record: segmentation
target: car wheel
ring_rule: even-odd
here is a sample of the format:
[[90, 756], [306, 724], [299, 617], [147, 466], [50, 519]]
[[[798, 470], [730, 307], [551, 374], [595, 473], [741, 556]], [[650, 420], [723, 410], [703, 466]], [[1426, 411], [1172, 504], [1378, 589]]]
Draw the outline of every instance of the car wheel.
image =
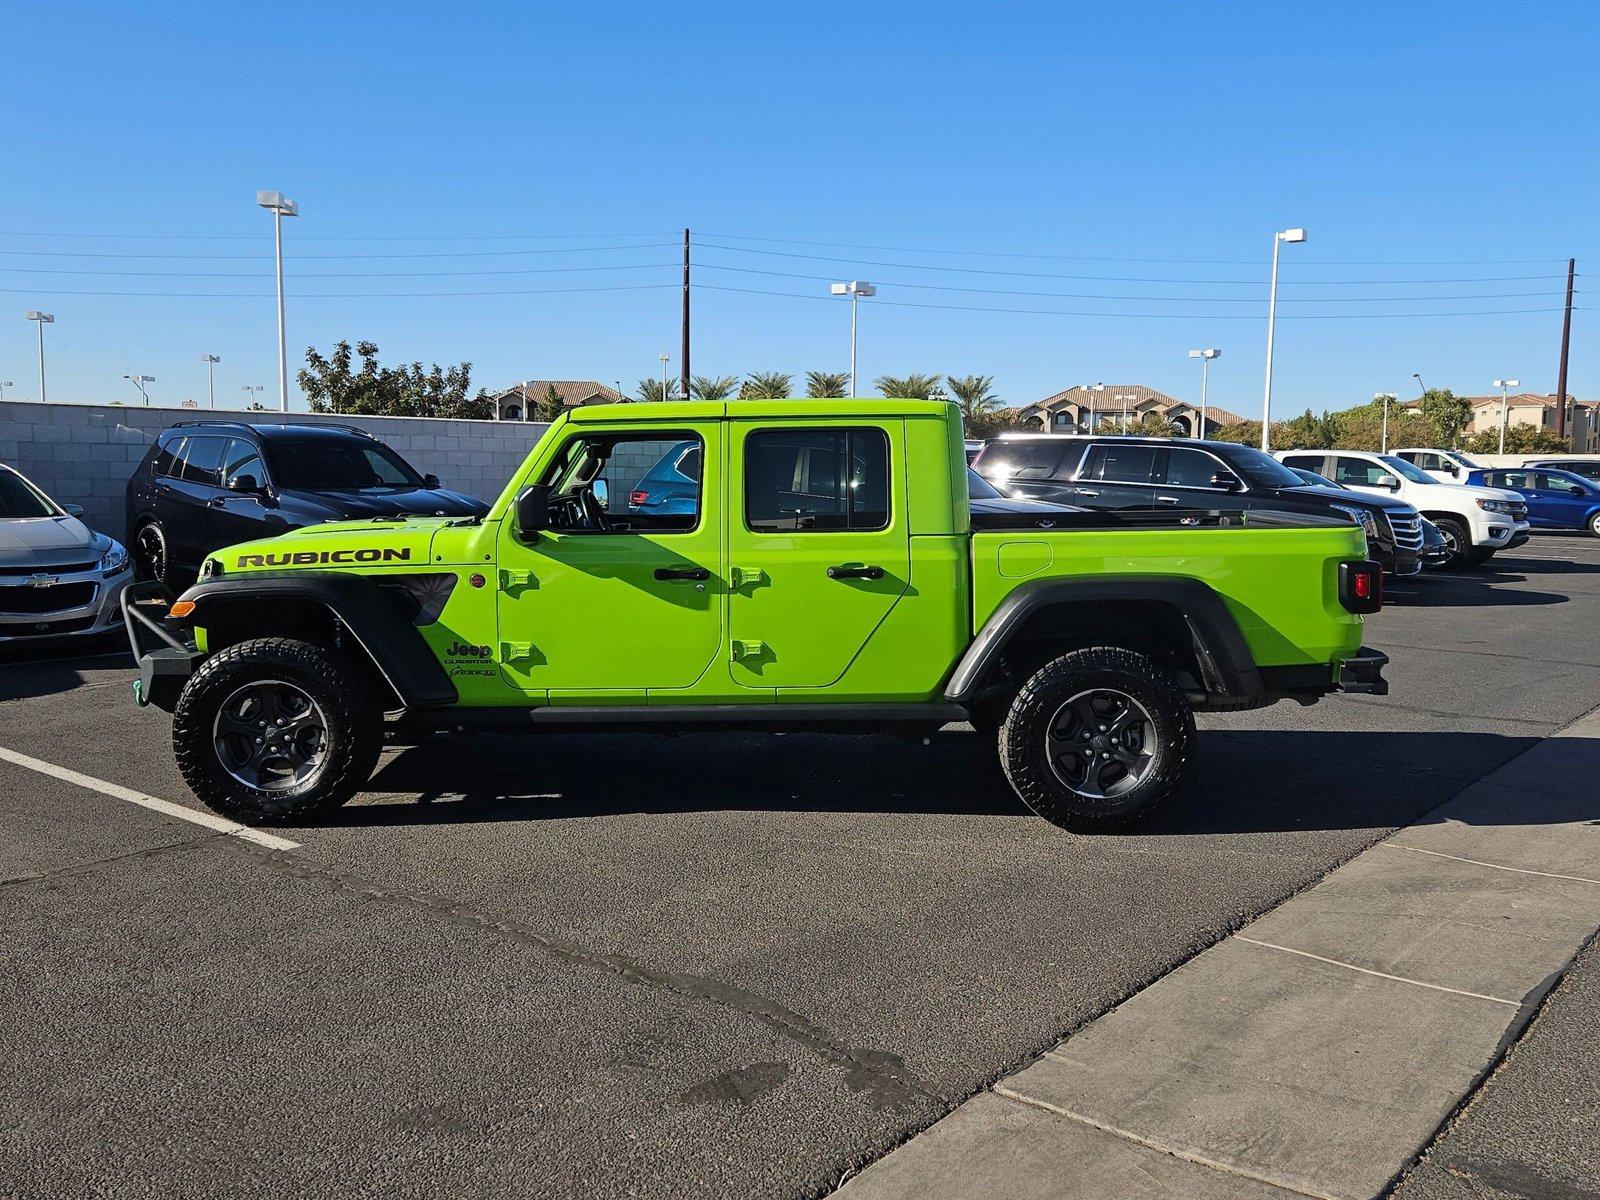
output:
[[160, 525], [153, 520], [141, 525], [135, 535], [133, 551], [137, 579], [161, 582], [170, 588], [174, 586], [174, 579], [166, 537]]
[[1125, 826], [1148, 816], [1180, 791], [1192, 769], [1195, 730], [1192, 712], [1172, 677], [1147, 656], [1121, 647], [1105, 646], [1075, 650], [1044, 665], [1029, 678], [1014, 699], [999, 735], [1000, 761], [1005, 774], [1022, 800], [1038, 815], [1063, 828], [1087, 832]]
[[1469, 529], [1464, 522], [1456, 518], [1440, 517], [1434, 522], [1444, 540], [1448, 556], [1438, 565], [1443, 568], [1453, 568], [1473, 565], [1471, 561], [1472, 542]]
[[1588, 525], [1588, 529], [1592, 536], [1600, 538], [1600, 513], [1596, 513], [1589, 521]]
[[371, 774], [382, 745], [382, 712], [361, 670], [341, 654], [310, 643], [270, 637], [232, 645], [205, 660], [185, 687], [174, 710], [173, 741], [178, 767], [196, 797], [218, 813], [245, 824], [306, 817], [331, 810], [346, 802]]

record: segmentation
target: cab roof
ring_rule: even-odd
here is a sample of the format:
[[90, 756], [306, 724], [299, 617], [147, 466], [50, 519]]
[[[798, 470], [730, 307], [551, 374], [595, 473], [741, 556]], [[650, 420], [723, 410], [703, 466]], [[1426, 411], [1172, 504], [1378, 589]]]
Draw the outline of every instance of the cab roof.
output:
[[568, 411], [569, 421], [580, 424], [644, 420], [662, 422], [773, 417], [831, 419], [903, 417], [930, 417], [947, 418], [958, 411], [953, 402], [907, 399], [796, 398], [775, 400], [761, 399], [717, 401], [665, 401], [581, 406]]

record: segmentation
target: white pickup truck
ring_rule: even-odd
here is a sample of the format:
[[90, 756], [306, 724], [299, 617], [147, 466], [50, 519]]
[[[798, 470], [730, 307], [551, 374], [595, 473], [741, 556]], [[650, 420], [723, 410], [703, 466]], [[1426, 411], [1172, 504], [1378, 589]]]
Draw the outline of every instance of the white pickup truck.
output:
[[1482, 469], [1483, 465], [1475, 462], [1459, 451], [1435, 448], [1403, 448], [1393, 451], [1393, 455], [1417, 467], [1440, 483], [1463, 483], [1470, 471]]
[[1355, 490], [1402, 499], [1416, 508], [1439, 528], [1451, 555], [1441, 566], [1477, 566], [1489, 560], [1497, 551], [1521, 545], [1529, 539], [1526, 501], [1518, 492], [1438, 480], [1424, 470], [1397, 456], [1349, 450], [1290, 450], [1275, 455], [1289, 467], [1313, 471]]

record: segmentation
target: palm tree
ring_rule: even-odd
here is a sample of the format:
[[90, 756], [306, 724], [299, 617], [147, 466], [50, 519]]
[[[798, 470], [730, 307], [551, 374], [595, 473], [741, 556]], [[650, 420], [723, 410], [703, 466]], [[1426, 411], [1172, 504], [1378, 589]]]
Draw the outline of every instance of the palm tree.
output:
[[850, 380], [849, 372], [830, 372], [808, 371], [806, 375], [807, 384], [806, 395], [810, 398], [845, 398]]
[[999, 406], [1001, 400], [993, 391], [993, 376], [969, 375], [961, 377], [945, 376], [950, 392], [958, 404], [966, 421], [979, 420]]
[[652, 378], [639, 380], [636, 393], [638, 400], [646, 402], [659, 402], [663, 400], [678, 400], [676, 379], [669, 381], [664, 388], [661, 380]]
[[772, 399], [789, 398], [792, 388], [792, 375], [784, 372], [752, 372], [740, 388], [740, 397], [748, 399]]
[[905, 399], [926, 399], [939, 382], [938, 375], [914, 373], [905, 377], [881, 376], [873, 382], [883, 397]]
[[738, 381], [734, 376], [717, 377], [693, 376], [690, 387], [690, 396], [696, 400], [715, 401], [725, 400], [733, 395]]

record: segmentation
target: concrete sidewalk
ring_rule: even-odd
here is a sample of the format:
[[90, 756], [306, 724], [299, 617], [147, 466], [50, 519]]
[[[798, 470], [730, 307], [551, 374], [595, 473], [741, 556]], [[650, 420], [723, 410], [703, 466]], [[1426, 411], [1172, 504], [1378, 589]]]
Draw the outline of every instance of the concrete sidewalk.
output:
[[1311, 1197], [1357, 1200], [1382, 1194], [1496, 1063], [1600, 923], [1600, 712], [1594, 711], [1335, 871], [1317, 884], [1172, 972], [850, 1181], [838, 1194], [846, 1200], [999, 1196], [1014, 1200], [1126, 1197]]

